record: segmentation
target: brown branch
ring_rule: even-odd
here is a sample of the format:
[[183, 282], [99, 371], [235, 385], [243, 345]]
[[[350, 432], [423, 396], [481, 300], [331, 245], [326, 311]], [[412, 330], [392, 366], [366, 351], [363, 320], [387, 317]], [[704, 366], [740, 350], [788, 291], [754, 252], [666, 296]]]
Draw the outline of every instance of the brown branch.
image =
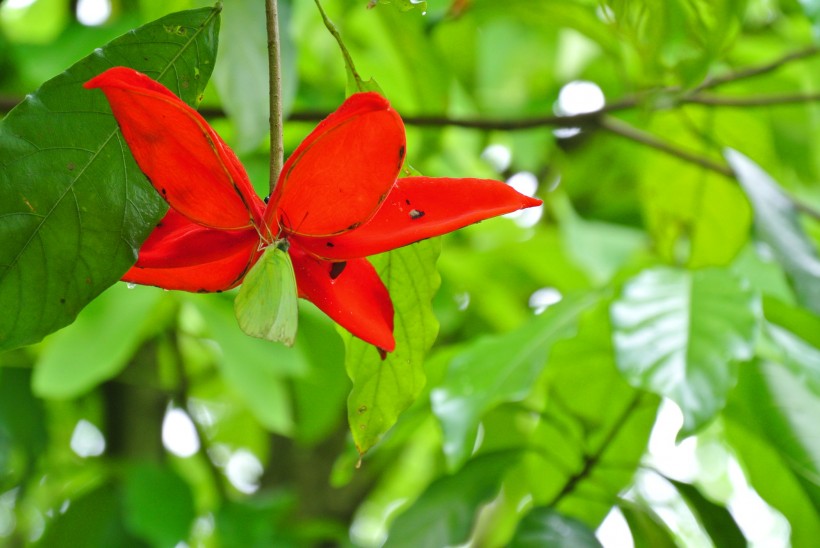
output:
[[283, 129], [283, 117], [281, 76], [280, 43], [278, 16], [278, 0], [266, 0], [266, 16], [269, 71], [270, 137], [271, 141], [270, 148], [270, 172], [269, 189], [272, 194], [284, 162]]
[[652, 134], [636, 128], [623, 121], [610, 117], [602, 117], [599, 126], [612, 133], [657, 150], [684, 161], [695, 164], [730, 178], [734, 178], [734, 173], [728, 165], [717, 162], [712, 159], [684, 149], [660, 139]]
[[712, 89], [721, 85], [762, 75], [776, 70], [791, 62], [804, 59], [820, 53], [820, 47], [816, 46], [809, 46], [809, 47], [789, 53], [771, 62], [756, 66], [743, 69], [723, 75], [708, 78], [701, 84], [693, 90], [694, 95], [706, 89]]

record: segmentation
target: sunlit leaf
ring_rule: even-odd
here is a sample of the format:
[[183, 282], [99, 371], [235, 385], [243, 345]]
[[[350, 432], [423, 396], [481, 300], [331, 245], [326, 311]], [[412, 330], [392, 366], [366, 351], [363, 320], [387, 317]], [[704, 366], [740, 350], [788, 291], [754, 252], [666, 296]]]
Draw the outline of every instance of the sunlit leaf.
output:
[[753, 206], [758, 237], [769, 246], [780, 263], [792, 279], [798, 297], [804, 306], [816, 313], [820, 313], [820, 260], [816, 248], [799, 224], [796, 207], [773, 179], [750, 159], [735, 150], [727, 149], [725, 155]]
[[743, 280], [723, 268], [693, 271], [660, 267], [645, 271], [627, 283], [620, 298], [612, 306], [613, 337], [618, 367], [632, 385], [673, 399], [680, 407], [684, 415], [683, 434], [689, 434], [707, 422], [724, 406], [727, 395], [736, 382], [737, 362], [751, 358], [760, 315], [760, 301]]
[[744, 467], [751, 484], [764, 499], [788, 519], [791, 529], [791, 545], [796, 546], [811, 545], [820, 534], [820, 439], [817, 435], [816, 417], [820, 415], [820, 399], [805, 386], [799, 376], [782, 365], [770, 362], [758, 362], [743, 368], [737, 388], [726, 410], [728, 439]]
[[390, 292], [395, 312], [394, 334], [397, 348], [383, 360], [373, 346], [346, 334], [346, 368], [354, 386], [348, 399], [348, 419], [356, 446], [360, 453], [364, 453], [374, 445], [384, 433], [392, 427], [401, 412], [411, 405], [421, 392], [426, 380], [423, 361], [438, 332], [438, 323], [431, 311], [431, 303], [440, 282], [435, 266], [440, 249], [439, 239], [431, 239], [371, 258], [372, 262]]
[[157, 78], [190, 104], [196, 104], [209, 77], [215, 55], [219, 22], [218, 9], [201, 9], [173, 14], [128, 33], [107, 45], [48, 82], [0, 121], [0, 266], [0, 305], [5, 312], [0, 319], [0, 350], [28, 344], [71, 322], [82, 308], [123, 274], [136, 258], [136, 250], [163, 213], [164, 204], [136, 166], [120, 134], [102, 93], [81, 88], [84, 82], [113, 65], [128, 65]]

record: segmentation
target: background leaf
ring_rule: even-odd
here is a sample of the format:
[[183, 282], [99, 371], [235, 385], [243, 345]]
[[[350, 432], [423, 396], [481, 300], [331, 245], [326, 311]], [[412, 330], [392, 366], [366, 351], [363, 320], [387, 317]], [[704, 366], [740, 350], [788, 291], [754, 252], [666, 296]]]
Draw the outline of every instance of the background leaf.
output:
[[0, 319], [0, 350], [31, 343], [69, 323], [84, 306], [123, 274], [136, 258], [136, 250], [164, 211], [164, 205], [132, 160], [102, 93], [82, 89], [82, 83], [113, 65], [127, 65], [155, 77], [190, 104], [197, 104], [212, 69], [217, 45], [218, 10], [204, 9], [170, 15], [121, 37], [48, 82], [5, 117], [0, 124], [0, 253], [0, 304], [5, 312]]

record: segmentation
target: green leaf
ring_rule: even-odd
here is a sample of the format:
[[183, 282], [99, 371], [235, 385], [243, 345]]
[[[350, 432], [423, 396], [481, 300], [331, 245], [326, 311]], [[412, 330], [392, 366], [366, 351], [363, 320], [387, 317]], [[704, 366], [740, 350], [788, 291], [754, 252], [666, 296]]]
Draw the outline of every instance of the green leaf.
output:
[[820, 439], [817, 435], [817, 418], [820, 414], [820, 399], [805, 386], [800, 377], [782, 365], [770, 362], [759, 362], [743, 368], [738, 385], [725, 412], [727, 437], [745, 470], [751, 484], [762, 498], [788, 518], [791, 528], [791, 545], [796, 546], [812, 546], [820, 536]]
[[260, 548], [272, 546], [287, 548], [301, 546], [294, 537], [292, 530], [288, 525], [288, 515], [294, 502], [290, 497], [281, 493], [260, 496], [238, 501], [226, 501], [216, 514], [216, 531], [222, 547], [229, 548], [245, 548], [249, 547]]
[[555, 342], [572, 336], [575, 332], [580, 314], [594, 303], [592, 298], [571, 298], [551, 307], [522, 327], [510, 333], [478, 341], [451, 361], [443, 383], [430, 393], [433, 411], [441, 422], [444, 435], [443, 449], [451, 469], [457, 468], [468, 458], [474, 446], [479, 422], [485, 413], [502, 402], [522, 401], [531, 391], [535, 380], [546, 365], [549, 352]]
[[597, 548], [602, 546], [591, 529], [579, 520], [563, 515], [549, 507], [538, 507], [533, 509], [522, 519], [510, 544], [510, 548]]
[[346, 368], [353, 385], [348, 401], [348, 420], [358, 452], [363, 455], [395, 424], [400, 413], [412, 404], [421, 392], [426, 381], [423, 365], [425, 356], [435, 339], [438, 329], [438, 323], [431, 309], [431, 302], [441, 282], [435, 265], [440, 251], [440, 240], [431, 239], [369, 258], [390, 292], [395, 312], [394, 321], [395, 350], [382, 360], [374, 346], [346, 334]]
[[677, 546], [673, 539], [673, 535], [660, 517], [650, 508], [627, 501], [621, 501], [618, 506], [629, 526], [635, 548], [673, 548]]
[[124, 495], [125, 523], [133, 533], [159, 547], [173, 547], [187, 540], [196, 515], [191, 488], [178, 474], [169, 469], [153, 464], [143, 463], [130, 468], [126, 473]]
[[667, 478], [676, 488], [700, 522], [704, 529], [716, 546], [730, 548], [735, 547], [744, 548], [748, 545], [745, 537], [729, 511], [723, 506], [715, 503], [708, 499], [693, 485], [680, 482]]
[[246, 275], [234, 303], [236, 318], [241, 329], [248, 335], [274, 342], [281, 342], [289, 347], [294, 345], [298, 322], [298, 309], [296, 281], [292, 263], [288, 252], [277, 245], [270, 245]]
[[[222, 106], [233, 121], [237, 130], [236, 149], [241, 152], [249, 151], [259, 146], [269, 132], [269, 115], [270, 109], [268, 70], [267, 33], [264, 12], [264, 4], [254, 0], [232, 0], [224, 4], [221, 33], [221, 45], [214, 70], [213, 81], [220, 96]], [[290, 2], [279, 2], [280, 51], [283, 116], [287, 117], [294, 99], [298, 82], [295, 59], [296, 49], [290, 32]]]
[[211, 72], [216, 49], [219, 22], [218, 9], [202, 9], [173, 14], [135, 30], [111, 42], [50, 81], [10, 112], [0, 123], [0, 271], [0, 350], [31, 343], [71, 322], [87, 303], [116, 281], [135, 260], [137, 249], [166, 209], [162, 201], [135, 165], [102, 93], [81, 88], [84, 82], [113, 65], [127, 65], [157, 78], [191, 105], [197, 103]]
[[412, 506], [398, 517], [390, 529], [384, 548], [434, 546], [449, 546], [461, 544], [466, 541], [480, 506], [488, 501], [498, 493], [503, 476], [520, 458], [520, 453], [508, 451], [493, 453], [477, 457], [470, 461], [456, 474], [442, 477], [432, 484]]
[[680, 406], [684, 416], [682, 435], [688, 435], [711, 419], [722, 407], [737, 378], [737, 362], [751, 358], [761, 312], [758, 298], [745, 281], [724, 268], [693, 271], [660, 267], [644, 271], [626, 284], [620, 297], [612, 306], [613, 337], [618, 367], [631, 385], [671, 398]]
[[156, 288], [143, 287], [128, 289], [125, 284], [119, 282], [104, 292], [81, 312], [74, 323], [46, 339], [43, 352], [36, 363], [33, 379], [33, 390], [40, 397], [56, 399], [70, 399], [85, 393], [101, 383], [118, 375], [125, 367], [150, 330], [155, 320], [151, 313], [158, 305], [162, 297], [162, 291]]
[[773, 179], [750, 159], [735, 150], [727, 149], [725, 155], [753, 206], [755, 214], [755, 224], [758, 236], [764, 242], [770, 246], [776, 258], [792, 279], [798, 298], [804, 306], [820, 315], [820, 260], [815, 247], [800, 225], [794, 204]]

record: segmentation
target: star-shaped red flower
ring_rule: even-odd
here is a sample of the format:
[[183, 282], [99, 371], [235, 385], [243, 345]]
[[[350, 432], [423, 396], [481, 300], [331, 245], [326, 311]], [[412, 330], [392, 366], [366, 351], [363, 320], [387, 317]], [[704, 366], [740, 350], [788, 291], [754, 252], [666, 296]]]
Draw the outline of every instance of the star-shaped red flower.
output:
[[386, 351], [394, 350], [393, 308], [389, 293], [366, 257], [431, 237], [440, 235], [487, 218], [538, 205], [542, 201], [520, 194], [501, 181], [465, 178], [398, 177], [405, 157], [406, 145], [403, 121], [379, 93], [355, 93], [314, 129], [287, 160], [267, 205], [256, 195], [238, 158], [201, 116], [161, 84], [130, 68], [114, 67], [85, 83], [86, 88], [100, 88], [106, 95], [126, 141], [140, 168], [171, 208], [140, 249], [136, 263], [123, 277], [123, 281], [195, 292], [223, 291], [238, 286], [267, 246], [286, 239], [300, 297], [309, 300], [354, 335]]

